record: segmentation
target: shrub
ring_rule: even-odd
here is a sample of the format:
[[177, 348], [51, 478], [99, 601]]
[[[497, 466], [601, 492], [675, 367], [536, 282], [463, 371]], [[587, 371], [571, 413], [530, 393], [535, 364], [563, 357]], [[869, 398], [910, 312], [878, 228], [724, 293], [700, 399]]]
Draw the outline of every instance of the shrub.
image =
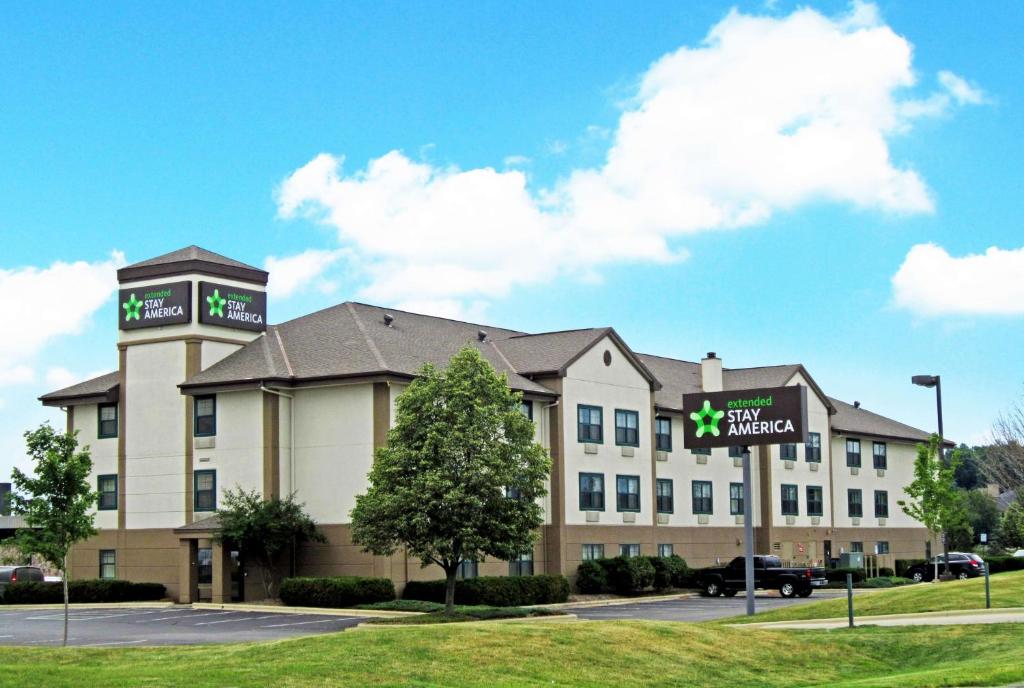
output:
[[677, 555], [672, 555], [668, 557], [647, 557], [654, 570], [654, 577], [653, 586], [657, 591], [665, 590], [675, 587], [681, 587], [680, 583], [685, 579], [687, 568], [685, 561]]
[[[102, 579], [70, 580], [68, 584], [69, 601], [73, 603], [106, 603], [152, 601], [163, 599], [167, 593], [164, 585], [157, 583], [136, 583], [122, 580]], [[63, 603], [63, 584], [59, 583], [26, 582], [8, 586], [3, 596], [3, 604], [34, 604]]]
[[[560, 575], [536, 575], [532, 576], [481, 577], [456, 581], [455, 602], [460, 605], [483, 605], [497, 607], [510, 607], [567, 602], [570, 591], [568, 579]], [[407, 583], [403, 595], [403, 599], [443, 602], [445, 595], [445, 580], [433, 580], [431, 581], [411, 581]]]
[[597, 560], [589, 560], [581, 563], [577, 569], [576, 586], [579, 592], [585, 594], [597, 594], [609, 591], [607, 575], [603, 566]]
[[620, 595], [629, 595], [639, 593], [653, 585], [655, 576], [655, 571], [648, 557], [624, 557], [621, 556], [600, 561], [605, 568], [611, 590]]
[[896, 587], [904, 585], [913, 584], [912, 580], [906, 578], [891, 576], [880, 576], [867, 579], [857, 587], [870, 588], [885, 588]]
[[1005, 572], [1010, 571], [1024, 570], [1024, 557], [1016, 557], [1005, 555], [996, 555], [984, 558], [989, 567], [990, 574]]
[[854, 583], [863, 582], [866, 577], [865, 570], [858, 568], [838, 568], [834, 569], [830, 569], [826, 571], [826, 576], [829, 582], [838, 583], [846, 583], [846, 573], [852, 574]]
[[281, 583], [280, 594], [281, 600], [285, 605], [336, 608], [347, 608], [360, 604], [388, 601], [395, 599], [395, 591], [392, 580], [385, 578], [350, 576], [315, 578], [287, 578]]
[[880, 567], [878, 570], [878, 577], [895, 577], [895, 573], [894, 569], [886, 567]]

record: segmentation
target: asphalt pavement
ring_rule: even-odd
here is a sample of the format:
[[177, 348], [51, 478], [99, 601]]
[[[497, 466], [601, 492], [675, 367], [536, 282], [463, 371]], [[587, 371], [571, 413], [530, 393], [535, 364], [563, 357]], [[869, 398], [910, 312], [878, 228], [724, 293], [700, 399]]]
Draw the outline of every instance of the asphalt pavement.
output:
[[[600, 620], [654, 620], [695, 622], [712, 620], [742, 615], [746, 613], [746, 599], [741, 594], [731, 598], [721, 597], [709, 598], [696, 596], [677, 599], [594, 606], [568, 607], [563, 610], [575, 614], [581, 619]], [[833, 594], [821, 594], [817, 590], [811, 597], [786, 599], [775, 595], [763, 593], [755, 596], [755, 605], [757, 613], [826, 599], [837, 596]]]
[[[82, 647], [172, 645], [185, 645], [263, 641], [342, 631], [364, 621], [364, 617], [308, 614], [192, 609], [188, 607], [140, 608], [105, 608], [71, 609], [69, 627], [69, 645]], [[63, 626], [63, 609], [40, 608], [29, 610], [0, 610], [0, 645], [60, 646]]]

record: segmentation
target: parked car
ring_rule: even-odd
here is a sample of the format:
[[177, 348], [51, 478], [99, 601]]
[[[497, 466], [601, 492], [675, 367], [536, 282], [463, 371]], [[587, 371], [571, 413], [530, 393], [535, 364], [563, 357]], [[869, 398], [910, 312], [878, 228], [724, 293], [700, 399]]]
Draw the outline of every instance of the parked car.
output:
[[[791, 598], [795, 596], [806, 597], [810, 596], [814, 588], [826, 586], [827, 582], [825, 569], [820, 567], [783, 567], [780, 558], [776, 556], [754, 556], [754, 583], [756, 589], [777, 589], [784, 598]], [[723, 596], [732, 597], [745, 588], [745, 557], [737, 557], [724, 567], [705, 569], [699, 577], [701, 595], [708, 597]]]
[[21, 582], [40, 582], [44, 581], [44, 576], [43, 572], [40, 568], [33, 566], [0, 566], [0, 596], [2, 596], [8, 586], [17, 584]]
[[[976, 577], [984, 574], [984, 560], [979, 556], [973, 553], [949, 552], [949, 564], [950, 572], [955, 578], [964, 579]], [[937, 562], [940, 577], [944, 572], [944, 560], [943, 555], [937, 555], [927, 562], [921, 562], [910, 567], [904, 576], [916, 582], [931, 581], [935, 576], [935, 566]]]

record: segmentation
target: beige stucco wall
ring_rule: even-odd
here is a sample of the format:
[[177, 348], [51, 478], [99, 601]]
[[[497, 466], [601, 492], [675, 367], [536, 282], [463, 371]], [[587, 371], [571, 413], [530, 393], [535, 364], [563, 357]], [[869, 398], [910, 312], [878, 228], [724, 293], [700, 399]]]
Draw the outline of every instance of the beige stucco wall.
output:
[[[98, 489], [97, 476], [102, 475], [117, 474], [117, 459], [118, 441], [117, 437], [99, 439], [98, 434], [98, 404], [74, 406], [73, 418], [74, 428], [78, 433], [79, 446], [88, 448], [93, 465], [90, 481], [93, 490]], [[92, 512], [96, 514], [95, 527], [102, 529], [117, 528], [117, 510], [97, 510], [94, 505]]]
[[[897, 502], [907, 499], [905, 488], [913, 481], [916, 445], [912, 443], [886, 440], [888, 468], [880, 476], [873, 466], [873, 442], [882, 441], [868, 436], [846, 435], [835, 435], [831, 442], [835, 460], [834, 478], [835, 484], [835, 526], [843, 528], [864, 528], [881, 526], [874, 514], [874, 490], [884, 490], [888, 491], [888, 508], [889, 516], [884, 526], [897, 528], [920, 527], [919, 523], [904, 513]], [[854, 525], [847, 508], [847, 489], [862, 489], [863, 516], [858, 527]], [[854, 476], [846, 463], [846, 441], [848, 437], [861, 439], [861, 468]]]
[[[605, 497], [605, 510], [599, 513], [600, 524], [624, 524], [624, 516], [616, 509], [616, 475], [640, 476], [640, 511], [634, 515], [636, 524], [651, 525], [654, 515], [651, 435], [652, 419], [651, 397], [649, 384], [624, 355], [610, 338], [606, 337], [570, 366], [563, 381], [563, 425], [565, 452], [566, 524], [586, 524], [586, 512], [579, 509], [579, 474], [583, 472], [604, 473]], [[597, 445], [597, 454], [585, 454], [585, 445], [577, 439], [577, 404], [602, 407], [603, 442]], [[627, 457], [615, 442], [615, 409], [639, 412], [638, 432], [640, 446], [632, 449], [633, 456]], [[611, 364], [607, 367], [602, 360], [606, 351], [611, 354]]]
[[[193, 470], [216, 470], [217, 495], [217, 506], [223, 505], [223, 493], [230, 489], [263, 492], [263, 474], [262, 392], [253, 390], [216, 394], [216, 434], [213, 448], [195, 448], [193, 455]], [[197, 511], [194, 518], [199, 519], [212, 514]]]

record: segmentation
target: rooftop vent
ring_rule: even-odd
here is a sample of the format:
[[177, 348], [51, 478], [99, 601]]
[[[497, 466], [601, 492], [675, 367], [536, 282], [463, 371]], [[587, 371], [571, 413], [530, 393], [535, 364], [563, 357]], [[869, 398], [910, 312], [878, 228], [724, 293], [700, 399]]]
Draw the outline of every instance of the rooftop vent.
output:
[[386, 326], [391, 327], [394, 320], [394, 316], [386, 312], [383, 316], [383, 321]]
[[477, 337], [479, 342], [485, 342], [487, 338], [488, 334], [486, 331], [482, 330], [478, 330]]
[[714, 352], [708, 352], [706, 356], [707, 359], [715, 359], [716, 357], [716, 353]]
[[854, 404], [853, 404], [855, 408], [860, 408], [861, 404], [859, 401], [854, 401]]

